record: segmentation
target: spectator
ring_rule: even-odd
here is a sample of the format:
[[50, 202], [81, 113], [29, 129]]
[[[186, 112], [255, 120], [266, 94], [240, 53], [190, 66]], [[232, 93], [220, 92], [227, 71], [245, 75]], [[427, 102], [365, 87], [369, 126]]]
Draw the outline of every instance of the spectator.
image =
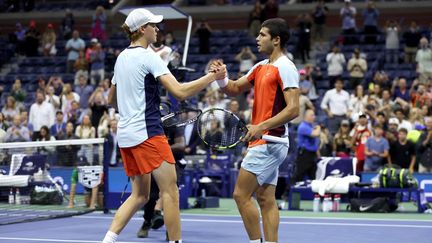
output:
[[395, 20], [391, 20], [386, 22], [386, 39], [385, 43], [386, 53], [386, 63], [395, 63], [395, 64], [399, 63], [399, 34], [400, 28]]
[[405, 114], [403, 110], [399, 108], [400, 109], [396, 109], [394, 112], [399, 122], [398, 131], [400, 128], [404, 128], [409, 132], [413, 129], [413, 125], [407, 120], [404, 118], [406, 118]]
[[91, 36], [92, 38], [96, 38], [102, 41], [102, 42], [106, 40], [107, 39], [106, 26], [106, 19], [105, 10], [103, 6], [98, 6], [95, 11], [93, 15], [92, 25]]
[[373, 85], [376, 84], [380, 85], [382, 89], [391, 89], [392, 84], [389, 80], [389, 78], [388, 74], [384, 71], [376, 71], [373, 78], [373, 82], [371, 82], [368, 84], [368, 88], [371, 89], [373, 89]]
[[254, 38], [258, 36], [261, 26], [261, 20], [262, 12], [262, 8], [259, 0], [257, 0], [255, 3], [254, 7], [250, 13], [249, 14], [248, 27], [249, 31], [249, 35]]
[[303, 14], [299, 15], [296, 21], [297, 26], [298, 30], [297, 32], [298, 34], [297, 51], [298, 51], [302, 60], [303, 64], [305, 64], [307, 59], [310, 59], [309, 55], [310, 49], [310, 48], [312, 21], [309, 15], [310, 14]]
[[419, 173], [432, 173], [432, 117], [425, 117], [425, 121], [426, 129], [421, 135], [417, 143], [417, 149], [419, 156]]
[[360, 56], [360, 51], [357, 47], [354, 51], [353, 57], [348, 61], [347, 69], [350, 74], [350, 87], [353, 88], [357, 87], [357, 85], [362, 84], [364, 80], [365, 73], [366, 73], [368, 69], [366, 60]]
[[353, 36], [356, 32], [356, 22], [355, 18], [357, 13], [355, 6], [351, 6], [351, 0], [344, 0], [345, 4], [344, 7], [342, 7], [340, 11], [340, 15], [342, 19], [342, 33], [345, 37], [345, 41], [344, 44], [353, 44], [354, 42], [354, 38]]
[[306, 73], [305, 69], [301, 69], [299, 72], [300, 77], [299, 80], [299, 87], [302, 95], [307, 96], [309, 95], [309, 92], [311, 88], [312, 84], [312, 82], [306, 79]]
[[[77, 127], [75, 131], [75, 135], [80, 139], [86, 139], [95, 138], [96, 136], [96, 132], [94, 127], [92, 126], [90, 118], [88, 115], [84, 115], [83, 118], [82, 123]], [[80, 151], [78, 151], [78, 156], [82, 156], [86, 157], [87, 160], [90, 165], [94, 164], [93, 163], [93, 145], [89, 144], [91, 145], [82, 145]]]
[[89, 74], [88, 76], [89, 63], [85, 56], [84, 52], [80, 50], [78, 59], [76, 59], [74, 66], [75, 74], [74, 85], [79, 85], [79, 80], [82, 75], [87, 81], [88, 79]]
[[321, 131], [320, 126], [314, 125], [315, 119], [315, 114], [313, 110], [307, 110], [304, 116], [304, 120], [300, 124], [297, 130], [298, 149], [296, 163], [296, 170], [292, 180], [293, 183], [303, 180], [306, 175], [310, 180], [315, 179], [315, 174], [317, 166], [316, 163], [317, 163], [319, 144], [319, 138]]
[[337, 46], [333, 46], [332, 52], [328, 53], [326, 57], [327, 65], [327, 70], [331, 85], [334, 85], [335, 80], [341, 77], [342, 74], [344, 69], [343, 66], [345, 65], [346, 61], [344, 56], [341, 52], [340, 54], [340, 50]]
[[[432, 102], [432, 96], [431, 96], [427, 93], [427, 89], [425, 84], [419, 83], [420, 82], [416, 79], [411, 86], [410, 90], [411, 96], [411, 103], [412, 107], [422, 108], [424, 105], [431, 106]], [[417, 90], [415, 92], [414, 89], [416, 86]]]
[[15, 81], [13, 85], [12, 86], [12, 90], [10, 94], [10, 95], [14, 97], [16, 102], [18, 102], [17, 106], [20, 107], [25, 100], [27, 96], [27, 92], [22, 89], [22, 83], [20, 79], [15, 79]]
[[91, 70], [90, 72], [91, 82], [92, 86], [97, 84], [104, 79], [105, 73], [105, 61], [106, 55], [100, 43], [97, 43], [94, 50], [91, 54]]
[[27, 57], [31, 57], [36, 56], [38, 55], [38, 51], [40, 35], [39, 31], [36, 28], [36, 22], [33, 20], [31, 20], [30, 23], [29, 28], [26, 32], [25, 43], [25, 52]]
[[[54, 94], [58, 96], [62, 95], [64, 83], [63, 82], [61, 78], [62, 77], [56, 76], [51, 76], [49, 79], [48, 84], [45, 86], [53, 86], [54, 90]], [[40, 90], [44, 90], [46, 89], [42, 89]]]
[[367, 8], [363, 10], [363, 14], [364, 34], [366, 35], [365, 39], [365, 43], [368, 44], [376, 44], [376, 36], [379, 32], [378, 27], [378, 18], [380, 14], [378, 10], [377, 10], [375, 6], [375, 2], [371, 1], [367, 1]]
[[63, 38], [67, 40], [71, 38], [72, 36], [72, 31], [75, 29], [74, 26], [75, 23], [73, 14], [70, 9], [66, 9], [65, 14], [65, 16], [62, 21], [62, 30]]
[[407, 168], [412, 174], [414, 171], [416, 150], [415, 152], [415, 144], [408, 140], [407, 139], [408, 130], [401, 128], [398, 133], [398, 140], [392, 143], [391, 142], [389, 155], [390, 164], [399, 166], [402, 168]]
[[305, 64], [306, 78], [310, 80], [311, 82], [311, 86], [308, 93], [308, 97], [311, 101], [315, 103], [319, 97], [316, 87], [316, 82], [322, 80], [322, 74], [320, 68], [311, 64], [307, 64], [306, 66]]
[[8, 96], [6, 100], [6, 104], [5, 105], [2, 109], [2, 111], [1, 111], [4, 117], [4, 122], [7, 126], [11, 126], [13, 122], [14, 117], [17, 115], [19, 115], [19, 110], [16, 105], [16, 102], [13, 96]]
[[350, 157], [351, 153], [351, 149], [352, 145], [351, 141], [352, 139], [350, 135], [349, 136], [350, 131], [349, 129], [350, 124], [348, 120], [343, 120], [340, 127], [338, 131], [335, 135], [333, 141], [333, 156], [342, 157], [342, 158], [346, 158]]
[[60, 107], [60, 100], [59, 96], [55, 95], [54, 91], [55, 91], [53, 86], [48, 86], [46, 89], [46, 96], [45, 101], [53, 105], [54, 109], [59, 109]]
[[64, 114], [69, 114], [70, 111], [72, 107], [72, 103], [73, 101], [80, 102], [80, 97], [77, 93], [72, 91], [72, 89], [71, 84], [68, 83], [64, 85], [62, 94], [60, 98], [61, 100], [61, 105], [62, 103], [61, 109]]
[[[58, 146], [57, 151], [62, 156], [58, 156], [58, 165], [61, 166], [71, 166], [75, 164], [77, 160], [77, 151], [79, 150], [79, 146], [73, 145], [67, 145], [63, 146]], [[73, 123], [69, 122], [68, 122], [65, 129], [65, 133], [58, 137], [58, 140], [62, 140], [79, 139], [74, 133], [74, 127]]]
[[202, 54], [209, 54], [210, 52], [210, 38], [212, 30], [207, 21], [203, 20], [202, 22], [198, 22], [197, 27], [195, 31], [195, 33], [198, 37], [199, 41], [199, 53]]
[[29, 122], [29, 115], [27, 111], [26, 110], [22, 110], [20, 114], [21, 122], [21, 126], [27, 127], [29, 131], [30, 138], [33, 137], [33, 133], [34, 129], [33, 124]]
[[14, 116], [12, 126], [11, 126], [7, 129], [5, 139], [4, 137], [5, 142], [25, 142], [30, 141], [30, 135], [29, 131], [27, 127], [21, 125], [21, 119], [19, 114], [18, 114]]
[[83, 116], [86, 113], [79, 107], [79, 103], [77, 101], [73, 100], [71, 103], [71, 107], [68, 113], [65, 113], [68, 115], [64, 118], [69, 122], [71, 122], [76, 126], [81, 123]]
[[85, 42], [81, 39], [78, 31], [74, 29], [72, 36], [72, 38], [67, 41], [65, 49], [68, 54], [67, 59], [67, 72], [72, 74], [74, 65], [79, 56], [79, 52], [84, 50], [85, 48]]
[[91, 54], [95, 51], [96, 47], [96, 46], [99, 42], [97, 38], [92, 38], [90, 41], [90, 46], [87, 47], [85, 51], [85, 57], [89, 64], [91, 64]]
[[410, 96], [410, 92], [407, 87], [407, 82], [405, 78], [394, 79], [391, 92], [393, 93], [393, 98], [395, 101], [398, 97], [399, 98], [406, 102], [410, 102], [411, 97]]
[[314, 26], [314, 31], [313, 35], [316, 42], [317, 40], [319, 44], [318, 49], [321, 50], [323, 49], [323, 42], [325, 34], [326, 19], [328, 11], [329, 11], [328, 7], [325, 5], [325, 1], [323, 0], [319, 0], [312, 14], [313, 18]]
[[343, 89], [343, 82], [341, 79], [337, 79], [335, 84], [335, 88], [327, 91], [325, 94], [323, 99], [321, 103], [321, 107], [327, 114], [327, 124], [329, 129], [332, 134], [336, 133], [340, 125], [340, 122], [347, 117], [349, 109], [349, 102], [350, 98], [348, 92]]
[[321, 157], [327, 157], [332, 156], [332, 143], [333, 137], [331, 133], [324, 123], [322, 123], [320, 124], [321, 130], [319, 138], [319, 145], [318, 156]]
[[63, 137], [66, 132], [66, 124], [64, 121], [64, 116], [62, 111], [61, 110], [57, 110], [56, 112], [56, 116], [55, 123], [51, 126], [50, 131], [50, 133], [58, 139], [62, 137]]
[[358, 115], [358, 119], [356, 124], [350, 133], [350, 135], [352, 139], [352, 147], [353, 147], [355, 151], [355, 155], [357, 159], [356, 170], [357, 174], [358, 174], [363, 171], [364, 167], [365, 159], [365, 145], [367, 140], [372, 134], [368, 128], [368, 119], [366, 115], [367, 114], [361, 113]]
[[277, 18], [278, 16], [279, 7], [277, 1], [275, 0], [267, 0], [264, 7], [262, 11], [262, 19], [261, 21], [263, 22], [268, 19], [273, 18]]
[[87, 80], [84, 76], [80, 76], [79, 79], [79, 85], [75, 86], [75, 92], [80, 98], [79, 97], [80, 108], [85, 109], [87, 109], [89, 105], [89, 99], [93, 92], [93, 87], [90, 85], [86, 83], [88, 82]]
[[22, 55], [25, 53], [25, 38], [26, 32], [25, 28], [23, 28], [20, 22], [17, 22], [15, 26], [15, 30], [13, 38], [14, 40], [10, 42], [15, 42], [16, 44], [16, 50], [17, 54]]
[[424, 117], [422, 113], [420, 108], [414, 107], [412, 108], [411, 108], [409, 116], [409, 122], [413, 125], [413, 129], [417, 129], [418, 126], [424, 126]]
[[91, 110], [92, 114], [91, 119], [91, 123], [93, 127], [97, 127], [101, 118], [107, 111], [107, 102], [103, 97], [103, 93], [101, 89], [102, 88], [97, 88], [90, 97], [88, 101], [89, 107]]
[[51, 127], [54, 123], [55, 118], [54, 111], [54, 107], [49, 103], [45, 102], [45, 96], [44, 91], [42, 91], [38, 90], [37, 92], [36, 90], [36, 102], [31, 105], [29, 115], [29, 122], [33, 125], [34, 129], [33, 134], [33, 140], [40, 136], [39, 135], [41, 127], [44, 126]]
[[[36, 148], [38, 153], [43, 155], [47, 155], [47, 160], [50, 165], [52, 165], [56, 158], [54, 157], [54, 153], [56, 149], [56, 147], [52, 146], [41, 146]], [[56, 140], [54, 136], [50, 135], [49, 130], [47, 126], [43, 126], [40, 128], [40, 132], [38, 137], [36, 137], [35, 141], [54, 141]]]
[[383, 98], [379, 99], [378, 112], [383, 112], [383, 115], [384, 113], [386, 117], [389, 117], [392, 113], [393, 108], [396, 104], [391, 98], [391, 94], [389, 90], [388, 89], [384, 89], [382, 92], [382, 97]]
[[417, 71], [419, 74], [419, 79], [420, 83], [428, 84], [431, 82], [432, 78], [432, 51], [429, 45], [427, 38], [423, 37], [420, 41], [420, 48], [417, 52], [416, 55], [415, 60], [417, 63]]
[[353, 122], [356, 122], [358, 118], [358, 114], [364, 111], [367, 104], [368, 98], [369, 98], [367, 94], [365, 94], [364, 89], [362, 85], [357, 85], [355, 89], [353, 94], [350, 95], [349, 106], [349, 111], [350, 117]]
[[41, 42], [41, 49], [44, 56], [55, 56], [57, 52], [56, 45], [55, 46], [57, 36], [54, 30], [53, 24], [49, 23], [45, 31], [42, 35]]
[[117, 166], [118, 164], [121, 160], [121, 156], [117, 141], [117, 125], [118, 121], [116, 119], [112, 119], [109, 124], [109, 133], [104, 137], [107, 139], [108, 147], [109, 148], [107, 155], [109, 159], [109, 165], [112, 166]]
[[391, 117], [388, 122], [388, 128], [386, 131], [385, 136], [387, 140], [391, 143], [397, 142], [398, 140], [398, 133], [399, 129], [398, 128], [400, 123], [398, 119], [395, 117]]
[[383, 128], [379, 125], [374, 125], [374, 135], [368, 138], [366, 142], [365, 151], [366, 158], [364, 166], [364, 171], [376, 171], [383, 165], [388, 162], [389, 148], [389, 144], [386, 138], [383, 137]]
[[405, 47], [404, 49], [405, 55], [404, 60], [405, 58], [405, 63], [415, 63], [415, 59], [420, 39], [421, 39], [421, 35], [420, 30], [415, 21], [411, 21], [410, 27], [408, 31], [407, 31], [403, 34], [403, 38], [405, 43]]
[[243, 47], [240, 53], [239, 53], [235, 56], [235, 60], [239, 62], [239, 72], [238, 76], [241, 77], [247, 73], [253, 66], [255, 63], [257, 59], [257, 58], [251, 50], [249, 46], [244, 46], [246, 47]]

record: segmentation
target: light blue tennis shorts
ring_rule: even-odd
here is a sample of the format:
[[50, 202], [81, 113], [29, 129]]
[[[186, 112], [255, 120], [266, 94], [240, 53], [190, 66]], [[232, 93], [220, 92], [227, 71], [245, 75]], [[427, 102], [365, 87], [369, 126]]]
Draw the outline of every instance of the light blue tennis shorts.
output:
[[279, 167], [285, 160], [288, 154], [289, 145], [285, 144], [271, 143], [266, 143], [268, 144], [259, 145], [249, 148], [245, 157], [241, 165], [242, 168], [256, 175], [258, 183], [261, 187], [264, 184], [276, 185], [278, 179]]

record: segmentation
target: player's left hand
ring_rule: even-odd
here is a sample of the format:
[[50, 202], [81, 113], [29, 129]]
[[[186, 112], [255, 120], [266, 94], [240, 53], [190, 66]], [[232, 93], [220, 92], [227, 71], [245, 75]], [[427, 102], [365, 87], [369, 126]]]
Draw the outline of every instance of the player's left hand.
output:
[[248, 126], [247, 124], [248, 131], [244, 138], [242, 140], [246, 142], [253, 141], [261, 138], [264, 132], [264, 130], [261, 126], [257, 125], [253, 125], [249, 124]]

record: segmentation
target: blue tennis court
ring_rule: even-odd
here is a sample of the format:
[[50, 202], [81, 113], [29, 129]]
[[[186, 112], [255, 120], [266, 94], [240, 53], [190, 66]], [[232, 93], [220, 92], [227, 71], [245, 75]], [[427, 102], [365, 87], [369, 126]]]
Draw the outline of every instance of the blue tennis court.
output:
[[[354, 243], [394, 243], [403, 242], [430, 243], [432, 234], [432, 220], [418, 220], [404, 219], [352, 218], [347, 219], [341, 218], [309, 217], [282, 217], [280, 225], [279, 242], [312, 243], [318, 242], [323, 243], [347, 242]], [[105, 215], [99, 212], [94, 212], [89, 214], [67, 218], [49, 220], [8, 225], [0, 227], [0, 242], [20, 243], [33, 242], [101, 242], [114, 214]], [[249, 242], [239, 216], [221, 216], [182, 214], [182, 230], [184, 242], [191, 243]], [[119, 237], [119, 243], [152, 242], [165, 242], [165, 228], [155, 231], [151, 231], [148, 238], [142, 239], [136, 238], [136, 233], [142, 222], [140, 215], [136, 215], [127, 226]]]

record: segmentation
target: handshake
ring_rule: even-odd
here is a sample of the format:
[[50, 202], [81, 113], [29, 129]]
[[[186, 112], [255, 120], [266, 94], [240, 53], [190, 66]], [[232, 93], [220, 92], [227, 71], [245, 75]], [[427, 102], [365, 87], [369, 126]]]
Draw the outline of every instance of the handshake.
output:
[[217, 59], [210, 63], [209, 72], [209, 73], [213, 73], [215, 76], [215, 80], [218, 84], [220, 88], [223, 88], [227, 86], [228, 84], [229, 79], [228, 78], [226, 66], [221, 59]]

